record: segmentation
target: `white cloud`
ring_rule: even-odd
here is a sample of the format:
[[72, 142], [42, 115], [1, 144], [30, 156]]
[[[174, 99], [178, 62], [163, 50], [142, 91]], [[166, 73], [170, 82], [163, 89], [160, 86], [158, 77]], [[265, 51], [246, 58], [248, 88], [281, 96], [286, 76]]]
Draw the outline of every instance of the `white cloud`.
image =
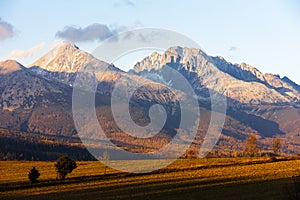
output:
[[100, 40], [104, 40], [111, 36], [117, 32], [117, 30], [111, 28], [106, 25], [102, 24], [95, 23], [88, 26], [84, 28], [72, 26], [67, 26], [61, 31], [56, 32], [56, 36], [62, 39], [63, 39], [74, 42], [84, 42]]
[[27, 50], [20, 50], [18, 49], [11, 52], [4, 58], [9, 59], [16, 59], [16, 60], [20, 59], [24, 59], [33, 58], [39, 54], [43, 49], [46, 45], [46, 43], [45, 42], [41, 42], [41, 43]]
[[15, 35], [15, 30], [13, 26], [7, 22], [3, 21], [0, 17], [0, 40], [4, 40], [12, 37]]

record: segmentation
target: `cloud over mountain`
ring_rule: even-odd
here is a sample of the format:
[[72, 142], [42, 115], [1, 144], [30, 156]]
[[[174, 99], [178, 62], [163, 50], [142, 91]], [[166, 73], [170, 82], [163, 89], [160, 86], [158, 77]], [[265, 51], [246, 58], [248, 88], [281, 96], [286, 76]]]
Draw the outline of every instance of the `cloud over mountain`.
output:
[[96, 23], [88, 26], [84, 28], [72, 26], [65, 26], [64, 30], [56, 32], [56, 37], [57, 37], [74, 42], [85, 42], [99, 40], [104, 40], [117, 32], [117, 30], [113, 29], [108, 26], [104, 24], [100, 24]]
[[15, 34], [15, 30], [13, 26], [14, 25], [9, 24], [8, 22], [4, 21], [0, 18], [0, 41], [3, 40], [13, 37]]
[[42, 42], [37, 45], [26, 50], [22, 50], [18, 49], [11, 52], [6, 56], [6, 59], [21, 59], [32, 58], [38, 55], [41, 51], [46, 45], [46, 43], [44, 42]]

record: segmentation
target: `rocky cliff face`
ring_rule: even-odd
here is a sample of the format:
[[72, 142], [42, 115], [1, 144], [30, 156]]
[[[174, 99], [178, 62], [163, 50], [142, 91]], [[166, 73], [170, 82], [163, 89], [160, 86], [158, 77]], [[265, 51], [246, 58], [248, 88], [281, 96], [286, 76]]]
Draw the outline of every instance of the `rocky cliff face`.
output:
[[90, 54], [81, 50], [75, 45], [72, 43], [67, 42], [63, 42], [62, 44], [56, 47], [50, 51], [33, 63], [29, 65], [29, 69], [36, 74], [48, 79], [53, 80], [67, 84], [72, 86], [76, 77], [76, 73], [81, 71], [81, 72], [88, 68], [95, 72], [101, 72], [106, 68], [110, 71], [115, 71], [116, 73], [122, 71], [107, 63], [106, 63], [95, 58]]
[[266, 103], [270, 104], [287, 103], [292, 103], [300, 100], [300, 93], [289, 83], [272, 74], [263, 74], [257, 69], [244, 63], [240, 64], [233, 64], [220, 57], [213, 57], [209, 56], [199, 49], [176, 47], [171, 47], [161, 55], [157, 53], [152, 54], [136, 64], [133, 70], [136, 73], [142, 76], [150, 78], [155, 74], [160, 74], [160, 70], [166, 65], [182, 73], [191, 83], [194, 89], [200, 91], [205, 87], [225, 95], [231, 99], [244, 104], [262, 104]]
[[75, 44], [67, 42], [63, 42], [62, 44], [56, 47], [43, 56], [33, 63], [29, 65], [29, 67], [33, 67], [35, 66], [40, 67], [48, 71], [53, 72], [63, 72], [72, 73], [77, 72], [83, 67], [88, 65], [97, 66], [101, 66], [106, 67], [110, 65], [106, 63], [95, 58], [90, 54], [86, 52], [80, 50]]

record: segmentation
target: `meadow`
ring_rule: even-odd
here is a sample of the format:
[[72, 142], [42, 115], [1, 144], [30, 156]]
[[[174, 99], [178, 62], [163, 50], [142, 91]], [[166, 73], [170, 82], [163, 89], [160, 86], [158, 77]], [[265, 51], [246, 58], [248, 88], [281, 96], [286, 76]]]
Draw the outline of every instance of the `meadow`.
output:
[[[57, 174], [54, 166], [54, 162], [20, 161], [0, 161], [0, 199], [24, 199], [28, 200], [49, 199], [70, 199], [74, 200], [81, 199], [87, 200], [92, 199], [223, 199], [297, 199], [293, 181], [297, 178], [291, 178], [300, 176], [300, 160], [294, 159], [282, 159], [272, 160], [269, 158], [208, 158], [206, 159], [180, 159], [169, 166], [163, 169], [149, 173], [132, 174], [120, 172], [106, 167], [98, 161], [84, 162], [77, 162], [78, 167], [69, 175], [65, 181], [57, 180]], [[33, 185], [28, 182], [28, 172], [34, 165], [41, 174], [38, 183]], [[121, 161], [120, 164], [130, 164], [135, 161]], [[150, 162], [155, 165], [155, 160]]]

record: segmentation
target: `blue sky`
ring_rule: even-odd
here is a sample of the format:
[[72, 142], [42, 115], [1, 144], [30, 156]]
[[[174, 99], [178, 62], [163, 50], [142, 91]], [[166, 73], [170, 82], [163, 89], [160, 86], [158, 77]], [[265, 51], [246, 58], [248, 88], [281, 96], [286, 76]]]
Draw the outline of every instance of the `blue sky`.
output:
[[[118, 31], [145, 27], [169, 29], [185, 35], [196, 41], [208, 55], [221, 55], [227, 60], [235, 63], [245, 62], [256, 67], [264, 73], [269, 72], [289, 77], [300, 84], [300, 1], [296, 0], [243, 0], [226, 0], [196, 1], [180, 0], [176, 1], [170, 0], [161, 1], [155, 0], [141, 0], [83, 1], [61, 1], [55, 0], [51, 1], [19, 0], [0, 0], [0, 59], [13, 58], [18, 60], [23, 64], [29, 64], [52, 47], [55, 40], [71, 37], [80, 48], [89, 52], [93, 51], [101, 41], [101, 39], [95, 40], [95, 35], [90, 34], [77, 38], [82, 32], [90, 30], [98, 30], [98, 34], [103, 34], [102, 39]], [[141, 53], [136, 60], [132, 60], [133, 56], [130, 57], [133, 64], [142, 57]]]

